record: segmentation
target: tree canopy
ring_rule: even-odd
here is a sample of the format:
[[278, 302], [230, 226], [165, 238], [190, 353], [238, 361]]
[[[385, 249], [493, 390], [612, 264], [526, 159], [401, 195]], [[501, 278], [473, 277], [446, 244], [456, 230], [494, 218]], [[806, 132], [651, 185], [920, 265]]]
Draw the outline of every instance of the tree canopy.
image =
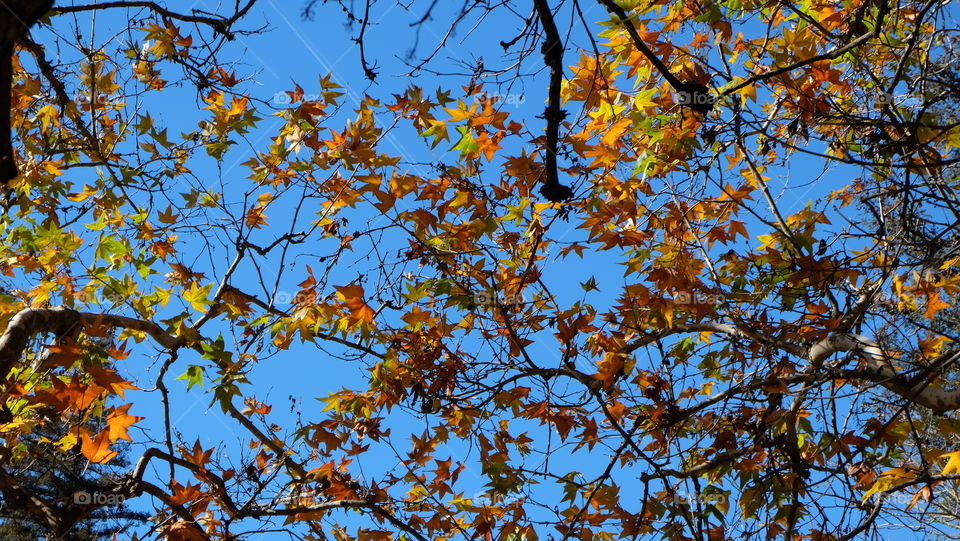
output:
[[[10, 115], [17, 175], [2, 193], [0, 225], [0, 496], [58, 539], [117, 503], [152, 516], [137, 538], [185, 540], [288, 539], [430, 540], [453, 539], [838, 539], [960, 535], [950, 519], [960, 480], [960, 324], [960, 204], [958, 192], [960, 77], [956, 7], [939, 0], [755, 0], [305, 1], [292, 7], [247, 0], [182, 11], [171, 1], [57, 1], [36, 24], [20, 19], [10, 62]], [[39, 489], [27, 466], [54, 451], [120, 470], [82, 498]], [[261, 82], [284, 78], [283, 89]]]

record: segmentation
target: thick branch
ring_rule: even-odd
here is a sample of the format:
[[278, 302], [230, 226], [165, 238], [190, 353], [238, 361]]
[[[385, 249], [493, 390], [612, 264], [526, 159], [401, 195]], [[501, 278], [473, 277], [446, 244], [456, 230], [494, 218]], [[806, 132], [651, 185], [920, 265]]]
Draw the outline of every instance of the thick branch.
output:
[[0, 114], [0, 183], [5, 184], [17, 177], [19, 173], [15, 162], [11, 138], [11, 88], [13, 83], [12, 56], [15, 44], [23, 39], [28, 33], [30, 29], [53, 4], [53, 0], [9, 0], [0, 4], [0, 104], [4, 109]]
[[[837, 379], [844, 379], [875, 382], [913, 403], [921, 405], [940, 413], [960, 409], [960, 389], [950, 390], [930, 387], [930, 378], [909, 378], [896, 372], [889, 359], [875, 341], [863, 336], [847, 333], [836, 333], [806, 349], [769, 336], [723, 323], [704, 322], [691, 324], [675, 324], [672, 328], [646, 335], [630, 342], [621, 349], [621, 353], [628, 354], [667, 336], [683, 333], [702, 332], [711, 332], [731, 337], [751, 340], [808, 360], [813, 370], [818, 371], [826, 359], [837, 353], [855, 351], [860, 353], [866, 364], [864, 369], [835, 371]], [[960, 359], [960, 352], [951, 352], [941, 356], [928, 374], [935, 378], [934, 371]]]
[[645, 335], [630, 342], [621, 349], [620, 353], [628, 354], [667, 336], [684, 333], [701, 332], [708, 332], [726, 335], [730, 337], [752, 340], [775, 348], [797, 356], [804, 356], [803, 348], [777, 340], [767, 335], [726, 324], [711, 322], [702, 322], [689, 324], [674, 324], [671, 328]]
[[712, 109], [715, 101], [713, 97], [708, 94], [708, 87], [693, 81], [682, 81], [670, 71], [669, 67], [646, 45], [626, 11], [613, 0], [598, 0], [611, 14], [615, 15], [626, 30], [634, 45], [665, 79], [680, 97], [682, 103], [686, 104], [696, 111], [704, 115]]
[[132, 474], [136, 486], [140, 484], [147, 464], [151, 457], [155, 457], [189, 470], [199, 479], [209, 483], [215, 487], [215, 495], [223, 508], [232, 516], [239, 516], [240, 511], [229, 495], [225, 481], [219, 476], [199, 465], [175, 456], [156, 448], [150, 448], [142, 456]]
[[560, 126], [567, 113], [561, 108], [561, 94], [563, 55], [563, 45], [550, 8], [546, 0], [533, 0], [540, 21], [545, 33], [545, 39], [541, 51], [544, 57], [544, 63], [550, 70], [548, 94], [548, 104], [544, 112], [546, 123], [546, 150], [544, 179], [540, 193], [550, 201], [558, 203], [573, 197], [573, 193], [570, 188], [560, 183], [557, 160]]
[[[915, 381], [897, 373], [892, 366], [891, 360], [874, 340], [860, 335], [845, 333], [832, 335], [811, 347], [807, 357], [814, 366], [818, 366], [827, 358], [835, 353], [857, 351], [866, 364], [866, 370], [844, 371], [855, 378], [875, 381], [889, 390], [914, 403], [919, 404], [939, 413], [960, 409], [960, 389], [949, 390], [931, 387], [929, 379], [925, 378]], [[934, 365], [945, 365], [956, 361], [960, 356], [960, 352], [951, 352], [941, 356], [941, 362]]]
[[158, 325], [152, 322], [112, 314], [80, 312], [63, 308], [45, 309], [31, 309], [22, 310], [12, 317], [0, 339], [0, 376], [5, 377], [22, 356], [28, 342], [33, 336], [42, 333], [52, 333], [59, 336], [72, 334], [76, 329], [85, 326], [105, 326], [113, 328], [122, 328], [148, 334], [160, 345], [167, 349], [175, 349], [186, 345], [183, 338], [171, 336]]
[[684, 90], [684, 83], [674, 75], [659, 57], [646, 45], [629, 16], [614, 0], [599, 0], [611, 14], [615, 15], [626, 30], [633, 41], [634, 45], [661, 74], [676, 91], [680, 92]]

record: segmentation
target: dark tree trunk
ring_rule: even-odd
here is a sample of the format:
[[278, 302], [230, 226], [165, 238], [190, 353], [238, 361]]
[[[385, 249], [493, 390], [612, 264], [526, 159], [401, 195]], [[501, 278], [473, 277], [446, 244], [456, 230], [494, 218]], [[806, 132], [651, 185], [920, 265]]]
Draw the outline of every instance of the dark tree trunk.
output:
[[12, 55], [15, 44], [27, 34], [29, 30], [53, 5], [53, 0], [10, 0], [0, 3], [0, 102], [6, 109], [0, 113], [0, 183], [6, 184], [15, 178], [18, 174], [11, 141], [11, 119]]

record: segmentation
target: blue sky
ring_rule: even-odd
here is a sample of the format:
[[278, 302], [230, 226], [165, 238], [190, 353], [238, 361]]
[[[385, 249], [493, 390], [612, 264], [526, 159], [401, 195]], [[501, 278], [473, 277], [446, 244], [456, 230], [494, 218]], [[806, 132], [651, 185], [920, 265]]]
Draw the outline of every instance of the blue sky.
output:
[[[270, 104], [281, 110], [286, 104], [285, 92], [299, 84], [307, 95], [320, 91], [318, 77], [328, 74], [345, 89], [342, 109], [326, 123], [338, 130], [367, 93], [386, 102], [409, 86], [411, 66], [407, 54], [415, 42], [409, 24], [420, 19], [421, 12], [408, 12], [397, 2], [378, 4], [366, 33], [367, 56], [380, 72], [375, 84], [365, 80], [354, 41], [360, 27], [346, 27], [344, 16], [335, 5], [320, 5], [313, 19], [302, 20], [300, 1], [262, 0], [242, 24], [249, 29], [269, 25], [263, 34], [240, 36], [226, 48], [221, 58], [237, 60], [236, 72], [251, 79], [240, 88], [254, 99], [263, 100], [260, 125], [219, 164], [212, 159], [192, 161], [196, 186], [223, 186], [226, 205], [239, 205], [251, 183], [245, 178], [251, 173], [244, 163], [254, 151], [264, 151], [283, 120], [268, 115]], [[440, 2], [433, 18], [421, 25], [417, 51], [422, 57], [443, 41], [446, 45], [414, 79], [426, 92], [468, 84], [471, 69], [482, 57], [485, 68], [505, 70], [502, 80], [516, 82], [500, 87], [488, 83], [487, 92], [502, 95], [510, 112], [527, 121], [529, 131], [540, 134], [546, 86], [538, 45], [523, 63], [520, 80], [510, 68], [517, 59], [503, 56], [498, 41], [513, 39], [528, 13], [510, 14], [500, 11], [480, 23], [469, 17], [454, 33], [448, 33], [449, 14], [461, 4]], [[294, 426], [300, 412], [307, 419], [318, 417], [323, 404], [314, 400], [342, 387], [363, 387], [368, 375], [363, 364], [338, 360], [333, 355], [344, 353], [337, 345], [324, 345], [325, 351], [306, 343], [263, 360], [249, 375], [254, 384], [240, 389], [275, 406], [269, 420], [281, 427], [281, 435]], [[249, 437], [216, 405], [210, 406], [210, 396], [169, 377], [172, 425], [188, 445], [198, 438], [202, 446], [237, 459]], [[586, 296], [586, 301], [605, 308], [625, 279], [614, 254], [592, 256], [588, 264], [576, 259], [551, 261], [547, 281], [564, 302], [585, 296], [578, 284], [593, 276], [608, 286]], [[815, 159], [800, 157], [791, 161], [789, 169], [773, 169], [771, 186], [785, 214], [801, 209], [813, 198], [845, 183], [854, 170], [839, 168], [823, 181]], [[145, 391], [129, 393], [126, 400], [136, 403], [130, 413], [147, 417], [137, 428], [158, 439], [163, 415], [153, 381], [164, 357], [145, 354], [148, 348], [139, 347], [117, 367]], [[206, 115], [193, 88], [187, 87], [148, 95], [142, 105], [172, 133], [191, 132]], [[386, 152], [403, 156], [412, 171], [430, 177], [429, 165], [451, 157], [446, 142], [433, 150], [408, 127], [402, 125], [389, 133], [381, 143]], [[227, 269], [234, 255], [229, 238], [215, 236], [193, 238], [194, 251], [181, 254], [194, 270], [216, 279]], [[330, 239], [302, 249], [286, 266], [277, 296], [291, 296], [309, 264], [320, 274], [325, 267], [323, 257], [336, 249], [336, 243]], [[391, 243], [400, 239], [386, 235], [358, 249], [350, 265], [339, 266], [331, 274], [328, 286], [345, 285], [356, 279], [365, 251], [374, 246], [389, 255], [406, 246]], [[244, 264], [234, 276], [233, 285], [252, 292], [262, 278], [271, 283], [281, 270], [268, 265], [257, 269]], [[358, 470], [372, 477], [394, 466], [396, 459], [384, 448], [357, 460]], [[573, 64], [577, 57], [576, 46], [588, 46], [577, 20], [557, 20], [562, 33], [575, 29], [564, 64]], [[423, 420], [400, 416], [392, 422], [396, 441], [405, 443], [399, 432], [419, 433], [426, 426]], [[364, 210], [342, 212], [358, 230], [382, 222], [384, 218]], [[274, 221], [257, 236], [267, 242], [290, 226], [282, 212], [273, 209]], [[573, 220], [555, 224], [552, 235], [565, 241], [584, 238]], [[98, 18], [96, 39], [110, 40], [110, 29], [122, 28], [127, 21], [118, 14], [116, 19]], [[603, 469], [604, 460], [585, 460], [582, 454], [559, 455], [552, 460], [564, 460], [585, 470]], [[222, 11], [222, 6], [204, 2], [170, 2], [172, 9]], [[540, 342], [532, 347], [544, 365], [559, 361], [558, 352]], [[169, 373], [177, 376], [191, 364], [205, 364], [186, 351]], [[461, 458], [468, 449], [454, 445], [436, 453], [438, 458]], [[601, 7], [595, 3], [584, 9], [587, 20], [607, 19]], [[208, 337], [222, 331], [231, 347], [229, 327], [212, 323], [203, 329]], [[547, 427], [530, 426], [530, 437], [544, 442], [552, 431]], [[484, 481], [477, 470], [468, 469], [463, 478], [474, 479], [479, 493]], [[256, 540], [288, 539], [284, 534], [263, 534], [247, 537]], [[623, 482], [624, 497], [638, 496], [638, 488]], [[316, 209], [307, 209], [300, 223], [314, 219]], [[190, 186], [170, 186], [170, 197]], [[78, 186], [86, 180], [81, 173], [72, 173]], [[766, 234], [752, 222], [750, 234]], [[129, 455], [135, 460], [141, 450], [133, 446]], [[458, 75], [438, 77], [431, 70]], [[625, 472], [621, 479], [630, 479], [638, 472]], [[639, 362], [660, 362], [641, 355]], [[162, 479], [164, 469], [155, 470]]]
[[[268, 1], [258, 4], [247, 21], [247, 27], [257, 27], [262, 19], [271, 26], [264, 34], [238, 37], [231, 47], [240, 63], [235, 67], [239, 74], [254, 74], [244, 90], [280, 109], [288, 103], [286, 93], [298, 83], [307, 95], [320, 91], [317, 78], [328, 73], [345, 91], [341, 113], [328, 124], [336, 130], [367, 93], [385, 101], [411, 84], [406, 56], [413, 43], [406, 25], [417, 18], [394, 3], [383, 4], [368, 32], [368, 56], [378, 65], [379, 76], [375, 84], [364, 80], [357, 49], [351, 41], [358, 27], [347, 28], [341, 13], [332, 6], [321, 6], [314, 18], [305, 21], [290, 4]], [[308, 344], [294, 347], [260, 363], [249, 375], [254, 384], [241, 389], [275, 406], [269, 420], [289, 430], [301, 412], [305, 418], [317, 417], [323, 404], [314, 399], [343, 387], [365, 385], [368, 374], [363, 364], [335, 360]], [[235, 457], [249, 437], [197, 388], [187, 392], [185, 381], [168, 381], [171, 392], [171, 418], [173, 427], [189, 445], [197, 437], [204, 447], [213, 447]], [[501, 32], [491, 37], [483, 31], [469, 34], [462, 29], [447, 38], [450, 46], [440, 51], [430, 68], [466, 72], [461, 63], [474, 64], [481, 55], [488, 69], [501, 59], [496, 42], [509, 39], [519, 28], [516, 18], [508, 17], [500, 21], [486, 20], [485, 31], [494, 28]], [[162, 418], [162, 409], [152, 385], [160, 362], [136, 353], [117, 365], [122, 373], [138, 375], [135, 381], [146, 392], [129, 394], [127, 400], [136, 403], [131, 413], [148, 417], [139, 426], [156, 439]], [[193, 131], [204, 112], [184, 105], [196, 101], [192, 87], [151, 95], [151, 111], [158, 123], [170, 127], [170, 131]], [[260, 114], [264, 119], [239, 150], [229, 155], [218, 168], [211, 165], [209, 173], [241, 190], [249, 170], [242, 164], [253, 149], [262, 151], [283, 121]], [[503, 95], [504, 102], [523, 118], [531, 119], [542, 111], [545, 89], [538, 60], [528, 64], [536, 70], [518, 84], [500, 89], [487, 86], [489, 92]], [[406, 157], [415, 173], [430, 174], [419, 163], [440, 161], [450, 144], [443, 143], [433, 151], [411, 130], [402, 126], [383, 140], [387, 152]], [[373, 445], [374, 454], [357, 459], [357, 470], [372, 477], [394, 466], [397, 458]], [[435, 20], [422, 25], [419, 51], [428, 51], [447, 35], [447, 16], [438, 10]], [[594, 274], [611, 272], [599, 265], [589, 266], [559, 261], [554, 268], [564, 276], [581, 283]], [[229, 245], [218, 249], [212, 262], [199, 257], [193, 269], [215, 277], [226, 268], [232, 255]], [[403, 446], [402, 430], [418, 435], [429, 424], [394, 410], [399, 416], [391, 422], [396, 442]], [[469, 77], [438, 78], [421, 71], [416, 82], [429, 92], [441, 85], [448, 88], [467, 83]], [[306, 256], [297, 260], [278, 296], [291, 296], [290, 285], [299, 282], [305, 264], [319, 270], [317, 262]], [[242, 268], [231, 282], [245, 291], [244, 281], [256, 282], [259, 277], [251, 268]], [[461, 477], [471, 480], [476, 493], [483, 493], [485, 480], [470, 465]], [[349, 267], [335, 272], [330, 285], [345, 285], [357, 277]], [[461, 458], [467, 449], [449, 445], [437, 452], [437, 458]], [[180, 374], [194, 361], [185, 353], [169, 373]], [[549, 438], [550, 428], [528, 425], [532, 437]], [[377, 223], [378, 217], [360, 213], [350, 215], [351, 221]], [[266, 533], [248, 537], [257, 540], [286, 539], [286, 534]], [[558, 359], [556, 352], [540, 344], [536, 353]], [[560, 292], [577, 298], [585, 294], [579, 286]], [[560, 223], [571, 238], [582, 237], [570, 224]], [[268, 229], [259, 233], [265, 239], [279, 232]], [[339, 346], [324, 345], [324, 349], [339, 354]], [[276, 269], [263, 269], [269, 279]], [[541, 130], [538, 119], [530, 130]], [[137, 457], [137, 446], [132, 446], [131, 457]], [[155, 470], [162, 479], [165, 468]], [[279, 229], [288, 225], [278, 219]], [[322, 245], [311, 251], [324, 251]]]

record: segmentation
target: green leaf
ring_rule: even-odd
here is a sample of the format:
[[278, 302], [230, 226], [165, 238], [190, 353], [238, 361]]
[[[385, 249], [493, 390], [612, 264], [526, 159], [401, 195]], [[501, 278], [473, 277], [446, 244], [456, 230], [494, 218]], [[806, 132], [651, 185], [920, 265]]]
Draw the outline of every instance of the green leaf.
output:
[[477, 154], [479, 151], [479, 147], [471, 133], [470, 126], [461, 126], [456, 129], [461, 133], [461, 138], [457, 144], [451, 150], [459, 150], [461, 154], [461, 157], [465, 157]]
[[183, 374], [176, 378], [178, 380], [186, 380], [188, 384], [188, 390], [197, 385], [202, 388], [203, 386], [203, 378], [202, 367], [195, 365], [190, 365]]

